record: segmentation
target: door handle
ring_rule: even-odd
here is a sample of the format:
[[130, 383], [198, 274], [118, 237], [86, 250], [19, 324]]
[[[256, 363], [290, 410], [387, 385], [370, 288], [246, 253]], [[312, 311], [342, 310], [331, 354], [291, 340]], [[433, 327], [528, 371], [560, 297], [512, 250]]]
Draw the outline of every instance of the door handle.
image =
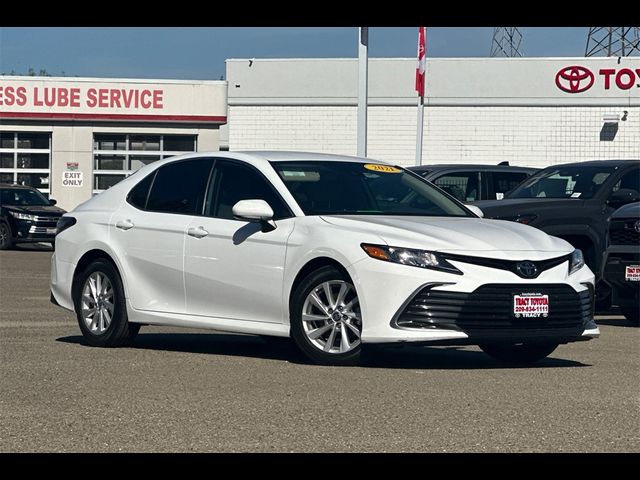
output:
[[123, 230], [128, 230], [135, 226], [134, 225], [133, 222], [129, 219], [125, 219], [127, 220], [121, 220], [119, 221], [115, 224], [116, 228]]
[[210, 233], [201, 226], [197, 226], [199, 227], [192, 227], [187, 230], [187, 234], [190, 236], [197, 238], [202, 238], [208, 235]]

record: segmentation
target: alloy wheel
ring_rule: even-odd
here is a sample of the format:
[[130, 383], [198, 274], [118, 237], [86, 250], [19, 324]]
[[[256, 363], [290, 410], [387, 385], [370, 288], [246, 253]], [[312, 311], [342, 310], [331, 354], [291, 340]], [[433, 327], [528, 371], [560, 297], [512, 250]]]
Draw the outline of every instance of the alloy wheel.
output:
[[97, 271], [91, 274], [86, 280], [82, 291], [81, 304], [81, 314], [87, 328], [92, 334], [101, 335], [106, 331], [111, 323], [114, 313], [114, 293], [112, 284], [106, 275], [101, 272]]

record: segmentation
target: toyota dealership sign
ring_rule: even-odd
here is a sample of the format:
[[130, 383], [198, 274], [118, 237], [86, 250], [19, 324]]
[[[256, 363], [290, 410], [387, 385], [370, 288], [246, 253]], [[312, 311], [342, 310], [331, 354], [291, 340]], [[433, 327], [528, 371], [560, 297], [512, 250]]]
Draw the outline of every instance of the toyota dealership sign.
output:
[[640, 88], [640, 68], [601, 68], [597, 71], [597, 75], [590, 69], [586, 67], [577, 65], [560, 68], [555, 77], [555, 82], [557, 87], [561, 90], [568, 93], [581, 93], [587, 91], [597, 83], [598, 87], [607, 90], [614, 88], [621, 90], [628, 90], [634, 88]]

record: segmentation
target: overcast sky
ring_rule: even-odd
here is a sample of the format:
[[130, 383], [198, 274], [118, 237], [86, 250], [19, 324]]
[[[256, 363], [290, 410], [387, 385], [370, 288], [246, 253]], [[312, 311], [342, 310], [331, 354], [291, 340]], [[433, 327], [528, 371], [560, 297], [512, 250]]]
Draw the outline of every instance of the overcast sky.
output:
[[[267, 27], [155, 28], [109, 28], [105, 27], [75, 28], [66, 27], [44, 28], [2, 27], [0, 31], [0, 73], [26, 73], [30, 67], [38, 71], [42, 68], [52, 75], [109, 77], [164, 78], [189, 79], [218, 79], [225, 74], [224, 60], [228, 58], [332, 57], [357, 57], [357, 28], [344, 27], [284, 28]], [[480, 57], [489, 56], [493, 27], [427, 27], [427, 56], [440, 57]], [[523, 27], [522, 53], [526, 56], [583, 56], [589, 27]], [[416, 55], [417, 27], [371, 27], [370, 32], [370, 57], [412, 57]]]

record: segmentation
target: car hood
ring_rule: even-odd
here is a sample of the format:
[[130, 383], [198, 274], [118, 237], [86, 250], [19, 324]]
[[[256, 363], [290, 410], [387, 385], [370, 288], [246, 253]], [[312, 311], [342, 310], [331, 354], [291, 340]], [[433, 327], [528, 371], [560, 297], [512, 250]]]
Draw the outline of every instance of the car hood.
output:
[[515, 222], [475, 218], [435, 217], [363, 216], [322, 216], [323, 221], [344, 229], [357, 230], [377, 236], [387, 244], [395, 246], [478, 256], [490, 258], [539, 260], [567, 254], [573, 251], [573, 247], [565, 241], [549, 235], [538, 229]]
[[559, 207], [560, 208], [582, 206], [585, 200], [575, 199], [527, 198], [515, 199], [489, 200], [478, 201], [471, 203], [480, 208], [486, 217], [506, 216], [513, 217], [523, 213], [534, 212], [541, 208]]
[[66, 212], [66, 211], [56, 206], [50, 205], [27, 206], [9, 205], [3, 205], [3, 207], [10, 211], [18, 212], [28, 214], [32, 214], [42, 216], [60, 216]]

